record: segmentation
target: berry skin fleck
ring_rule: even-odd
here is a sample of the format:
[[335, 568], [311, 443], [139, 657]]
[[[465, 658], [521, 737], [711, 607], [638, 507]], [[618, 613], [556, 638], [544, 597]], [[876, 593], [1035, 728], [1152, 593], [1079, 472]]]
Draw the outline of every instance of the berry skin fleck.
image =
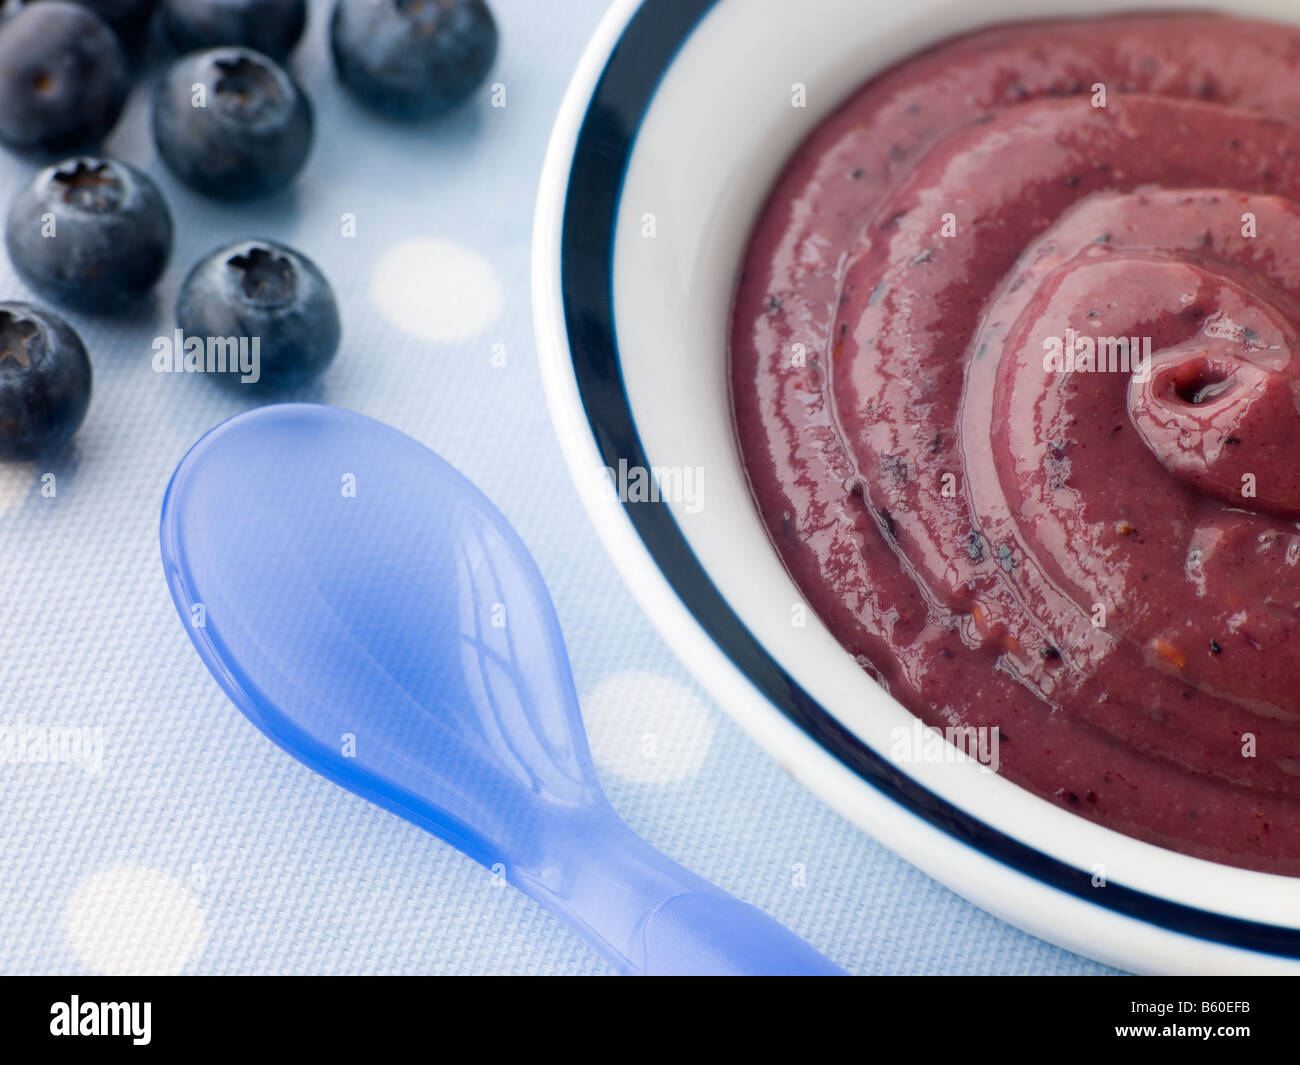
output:
[[6, 221], [5, 242], [13, 266], [30, 287], [56, 301], [83, 310], [113, 311], [128, 308], [153, 288], [170, 258], [173, 230], [171, 215], [157, 186], [140, 171], [119, 161], [94, 157], [71, 158], [41, 171], [13, 202]]
[[50, 152], [96, 144], [108, 134], [120, 117], [129, 89], [127, 61], [115, 33], [85, 6], [60, 0], [42, 0], [24, 7], [0, 26], [0, 142], [23, 151]]
[[[260, 354], [260, 389], [271, 390], [295, 387], [319, 375], [333, 360], [342, 333], [335, 296], [327, 280], [311, 260], [283, 244], [264, 240], [249, 240], [215, 251], [194, 267], [182, 286], [177, 303], [177, 323], [186, 337], [258, 339]], [[239, 374], [233, 370], [225, 375], [230, 382], [239, 382]]]
[[306, 162], [314, 137], [314, 118], [308, 98], [284, 69], [265, 55], [245, 48], [218, 48], [184, 57], [175, 63], [155, 88], [153, 99], [153, 131], [158, 150], [169, 168], [192, 189], [218, 199], [241, 200], [271, 195], [290, 184]]
[[92, 389], [92, 369], [84, 345], [74, 330], [62, 319], [33, 305], [17, 302], [0, 302], [0, 459], [33, 459], [54, 453], [71, 438], [81, 424], [88, 408]]
[[307, 9], [306, 0], [161, 0], [162, 23], [170, 39], [179, 51], [186, 52], [228, 45], [249, 47], [282, 62], [291, 53], [302, 36], [306, 21]]
[[336, 70], [342, 82], [362, 101], [377, 111], [399, 118], [418, 118], [446, 113], [466, 100], [486, 78], [496, 56], [499, 31], [484, 0], [337, 0], [331, 23], [331, 42]]

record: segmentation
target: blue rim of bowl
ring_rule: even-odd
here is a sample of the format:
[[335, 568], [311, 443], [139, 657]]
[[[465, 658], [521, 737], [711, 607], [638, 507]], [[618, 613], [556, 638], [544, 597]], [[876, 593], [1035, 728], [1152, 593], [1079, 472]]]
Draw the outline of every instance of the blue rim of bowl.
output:
[[[606, 465], [651, 466], [640, 441], [621, 371], [613, 315], [613, 258], [617, 216], [623, 181], [641, 123], [662, 77], [689, 35], [718, 0], [655, 0], [641, 5], [622, 32], [601, 74], [582, 121], [566, 187], [561, 238], [561, 287], [565, 329], [579, 394], [594, 439]], [[1300, 959], [1300, 931], [1210, 912], [1112, 883], [1102, 893], [1092, 886], [1092, 875], [1044, 854], [977, 819], [919, 785], [865, 745], [799, 686], [754, 637], [715, 587], [677, 525], [667, 504], [660, 502], [624, 502], [624, 510], [655, 563], [700, 626], [767, 700], [819, 745], [878, 791], [960, 842], [1036, 880], [1082, 900], [1171, 931], [1243, 949]]]

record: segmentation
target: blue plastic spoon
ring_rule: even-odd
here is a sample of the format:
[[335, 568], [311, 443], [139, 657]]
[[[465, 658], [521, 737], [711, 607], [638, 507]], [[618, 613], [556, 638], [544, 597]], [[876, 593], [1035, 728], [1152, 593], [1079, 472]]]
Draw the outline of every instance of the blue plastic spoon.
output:
[[673, 862], [636, 836], [611, 808], [594, 774], [557, 616], [536, 565], [515, 531], [488, 499], [452, 467], [414, 440], [372, 419], [330, 407], [288, 403], [235, 416], [204, 436], [178, 465], [162, 508], [161, 540], [164, 568], [177, 609], [204, 662], [239, 709], [272, 740], [323, 776], [430, 832], [501, 875], [566, 922], [624, 974], [834, 974], [842, 971], [783, 926]]

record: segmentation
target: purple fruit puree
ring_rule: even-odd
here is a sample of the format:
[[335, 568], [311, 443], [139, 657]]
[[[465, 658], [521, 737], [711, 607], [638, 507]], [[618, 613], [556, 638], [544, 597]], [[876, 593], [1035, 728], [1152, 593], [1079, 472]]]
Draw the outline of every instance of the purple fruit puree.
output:
[[788, 571], [843, 645], [906, 706], [931, 725], [1000, 728], [1000, 771], [1023, 787], [1099, 824], [1178, 851], [1252, 869], [1300, 876], [1300, 62], [1300, 28], [1203, 14], [1168, 14], [1001, 26], [947, 42], [878, 75], [813, 132], [788, 162], [757, 222], [739, 280], [731, 338], [732, 391], [738, 437], [758, 507]]

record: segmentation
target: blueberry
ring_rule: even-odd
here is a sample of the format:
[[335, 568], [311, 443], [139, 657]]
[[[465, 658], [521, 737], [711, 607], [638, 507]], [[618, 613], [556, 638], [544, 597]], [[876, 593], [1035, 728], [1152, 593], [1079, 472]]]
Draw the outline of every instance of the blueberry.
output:
[[288, 56], [300, 39], [306, 23], [306, 0], [163, 0], [162, 11], [163, 24], [176, 47], [184, 52], [224, 45], [237, 45], [252, 48], [279, 60]]
[[490, 11], [483, 0], [337, 0], [331, 24], [331, 39], [336, 68], [343, 83], [364, 102], [379, 111], [398, 117], [420, 117], [444, 113], [467, 99], [485, 78], [496, 56], [498, 32]]
[[246, 199], [269, 195], [287, 186], [304, 165], [312, 146], [314, 123], [311, 105], [301, 89], [279, 65], [265, 55], [246, 48], [219, 48], [180, 58], [156, 86], [153, 98], [153, 133], [162, 159], [181, 180], [202, 193], [221, 199]]
[[[206, 351], [210, 340], [238, 338], [249, 340], [249, 350], [258, 350], [257, 384], [266, 389], [290, 388], [317, 376], [331, 363], [339, 343], [341, 330], [334, 293], [322, 273], [309, 259], [292, 249], [272, 241], [247, 240], [216, 251], [197, 264], [186, 279], [178, 296], [177, 323], [186, 340], [201, 338]], [[232, 370], [225, 375], [228, 380], [239, 381], [239, 373]]]
[[85, 157], [70, 159], [41, 171], [11, 204], [4, 235], [10, 259], [20, 275], [33, 288], [65, 304], [89, 310], [115, 310], [128, 306], [153, 288], [168, 262], [172, 245], [173, 221], [160, 191], [146, 175], [121, 162], [101, 158]]
[[100, 18], [81, 5], [60, 0], [43, 0], [25, 7], [0, 26], [0, 140], [14, 148], [54, 151], [100, 142], [118, 121], [130, 87], [126, 60], [116, 35]]
[[26, 303], [0, 301], [0, 459], [33, 459], [53, 452], [71, 438], [83, 420], [89, 405], [92, 385], [91, 366], [84, 345], [74, 330], [59, 317]]

